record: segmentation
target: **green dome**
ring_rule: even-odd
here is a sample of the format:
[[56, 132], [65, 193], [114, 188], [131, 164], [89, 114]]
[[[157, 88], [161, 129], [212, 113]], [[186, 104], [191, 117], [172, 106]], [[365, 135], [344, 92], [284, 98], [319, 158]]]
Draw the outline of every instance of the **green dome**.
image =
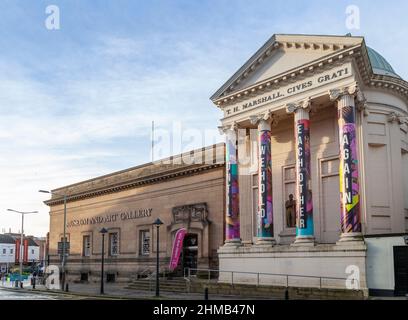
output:
[[390, 65], [386, 59], [377, 52], [371, 48], [367, 47], [369, 59], [372, 67], [375, 74], [391, 76], [393, 77], [400, 78], [395, 72], [391, 65]]

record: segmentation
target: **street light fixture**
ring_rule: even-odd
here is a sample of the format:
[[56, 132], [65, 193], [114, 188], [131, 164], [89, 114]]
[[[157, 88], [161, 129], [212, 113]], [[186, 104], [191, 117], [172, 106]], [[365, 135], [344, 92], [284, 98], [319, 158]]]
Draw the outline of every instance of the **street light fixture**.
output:
[[164, 223], [158, 218], [154, 221], [153, 225], [157, 226], [156, 227], [157, 232], [156, 233], [156, 239], [157, 241], [156, 246], [156, 297], [159, 297], [159, 230], [160, 226]]
[[51, 191], [43, 190], [39, 190], [40, 193], [47, 193], [49, 194], [58, 196], [63, 197], [64, 205], [64, 224], [63, 231], [62, 252], [62, 258], [61, 263], [62, 279], [61, 290], [64, 290], [65, 282], [65, 274], [66, 254], [66, 226], [67, 206], [67, 195], [65, 194], [61, 194]]
[[[13, 212], [21, 214], [22, 218], [21, 233], [19, 253], [20, 261], [19, 260], [20, 267], [19, 265], [20, 278], [19, 276], [20, 283], [20, 287], [22, 287], [22, 281], [23, 261], [23, 250], [24, 230], [24, 216], [25, 214], [38, 213], [38, 211], [28, 211], [30, 212], [19, 211], [12, 209], [7, 209], [7, 211]], [[17, 281], [16, 284], [18, 287]]]
[[104, 250], [104, 243], [105, 243], [104, 239], [105, 235], [108, 231], [106, 228], [102, 228], [100, 231], [100, 232], [102, 235], [102, 250], [101, 267], [101, 276], [100, 293], [103, 294], [104, 294]]

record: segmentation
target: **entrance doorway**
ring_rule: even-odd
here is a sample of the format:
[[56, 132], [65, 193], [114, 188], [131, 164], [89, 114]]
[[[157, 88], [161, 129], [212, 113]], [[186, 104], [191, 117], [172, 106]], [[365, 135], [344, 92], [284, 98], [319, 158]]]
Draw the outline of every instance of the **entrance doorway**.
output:
[[[190, 268], [195, 269], [197, 268], [198, 248], [198, 235], [196, 234], [186, 234], [183, 243], [183, 257], [182, 261], [183, 265], [183, 270], [186, 268]], [[195, 274], [196, 272], [197, 271], [193, 270], [192, 269], [191, 274]]]
[[395, 285], [395, 289], [394, 294], [397, 296], [403, 296], [408, 294], [408, 246], [393, 246], [394, 254], [394, 263]]

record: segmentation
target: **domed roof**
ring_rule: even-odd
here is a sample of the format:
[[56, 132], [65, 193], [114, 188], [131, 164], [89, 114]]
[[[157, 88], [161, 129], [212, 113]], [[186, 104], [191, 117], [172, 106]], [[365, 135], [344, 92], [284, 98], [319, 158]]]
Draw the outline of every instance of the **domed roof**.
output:
[[401, 79], [395, 72], [391, 65], [390, 65], [386, 59], [373, 49], [369, 47], [367, 47], [369, 59], [373, 69], [374, 74], [385, 75], [395, 77]]

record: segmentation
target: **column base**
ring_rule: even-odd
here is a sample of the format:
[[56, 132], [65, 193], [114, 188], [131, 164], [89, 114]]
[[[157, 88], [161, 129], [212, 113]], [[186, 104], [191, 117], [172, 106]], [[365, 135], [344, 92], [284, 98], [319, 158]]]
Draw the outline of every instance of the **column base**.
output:
[[223, 246], [226, 247], [238, 247], [242, 246], [242, 244], [241, 239], [233, 239], [229, 240], [226, 240]]
[[342, 233], [339, 240], [335, 243], [338, 245], [347, 245], [357, 243], [355, 244], [364, 243], [364, 239], [362, 233], [360, 232], [355, 232], [353, 233]]
[[276, 245], [276, 242], [274, 238], [258, 238], [255, 244], [255, 246], [272, 246]]
[[316, 245], [315, 238], [314, 236], [298, 236], [300, 237], [296, 237], [295, 241], [290, 245], [293, 246], [314, 246]]

